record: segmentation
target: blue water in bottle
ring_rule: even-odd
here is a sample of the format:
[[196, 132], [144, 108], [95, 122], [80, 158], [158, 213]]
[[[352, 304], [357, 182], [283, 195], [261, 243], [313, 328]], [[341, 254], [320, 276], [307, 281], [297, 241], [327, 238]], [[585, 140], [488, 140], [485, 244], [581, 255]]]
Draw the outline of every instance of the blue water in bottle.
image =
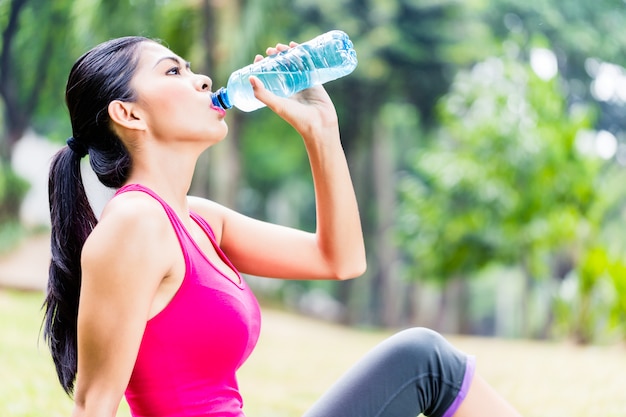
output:
[[228, 109], [234, 106], [243, 111], [249, 112], [266, 106], [256, 99], [248, 78], [253, 75], [259, 78], [267, 89], [282, 97], [288, 97], [302, 90], [312, 86], [322, 84], [350, 74], [357, 66], [356, 52], [347, 34], [338, 30], [333, 30], [288, 50], [275, 55], [269, 56], [258, 62], [247, 66], [233, 73], [230, 77], [225, 88], [221, 88], [212, 94], [213, 105]]

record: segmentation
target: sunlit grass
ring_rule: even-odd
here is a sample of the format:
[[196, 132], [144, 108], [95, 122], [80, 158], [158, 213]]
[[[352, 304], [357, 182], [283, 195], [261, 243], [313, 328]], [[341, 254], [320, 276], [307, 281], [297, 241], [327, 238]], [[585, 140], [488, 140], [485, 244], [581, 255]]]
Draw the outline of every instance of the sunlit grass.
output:
[[[0, 290], [0, 417], [70, 417], [72, 408], [72, 401], [65, 393], [59, 384], [47, 346], [40, 335], [43, 312], [41, 308], [44, 295], [38, 292], [25, 292]], [[125, 417], [129, 414], [124, 403], [117, 416]]]
[[[597, 347], [581, 347], [560, 343], [546, 343], [462, 337], [450, 337], [451, 341], [462, 349], [476, 355], [481, 373], [527, 417], [587, 417], [593, 415], [608, 417], [626, 417], [626, 396], [622, 393], [626, 383], [626, 350], [621, 346]], [[373, 345], [384, 338], [389, 332], [355, 330], [317, 321], [266, 308], [262, 335], [257, 349], [239, 374], [248, 417], [298, 417], [353, 363]], [[45, 344], [39, 338], [42, 313], [40, 308], [43, 297], [42, 293], [0, 290], [0, 417], [67, 417], [71, 415], [72, 402], [61, 389]], [[124, 402], [117, 417], [126, 417], [130, 415]]]
[[45, 345], [38, 337], [41, 324], [40, 308], [43, 298], [42, 294], [0, 291], [0, 332], [1, 336], [0, 351], [0, 408], [5, 416], [35, 417], [46, 416], [55, 417], [70, 416], [71, 401], [67, 398], [57, 382], [53, 366]]

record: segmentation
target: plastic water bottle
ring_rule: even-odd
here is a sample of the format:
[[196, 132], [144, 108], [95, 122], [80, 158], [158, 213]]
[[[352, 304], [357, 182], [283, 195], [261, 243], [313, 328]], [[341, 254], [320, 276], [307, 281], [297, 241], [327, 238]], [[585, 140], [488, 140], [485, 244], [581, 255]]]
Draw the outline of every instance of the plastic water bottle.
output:
[[258, 62], [247, 66], [235, 72], [230, 76], [226, 87], [221, 88], [212, 94], [212, 101], [215, 106], [225, 109], [229, 109], [234, 106], [243, 111], [249, 112], [266, 106], [256, 98], [248, 78], [253, 75], [259, 78], [266, 88], [275, 94], [282, 97], [288, 97], [302, 90], [312, 86], [322, 84], [350, 74], [357, 66], [356, 52], [347, 34], [338, 30], [333, 30], [288, 50], [265, 58]]

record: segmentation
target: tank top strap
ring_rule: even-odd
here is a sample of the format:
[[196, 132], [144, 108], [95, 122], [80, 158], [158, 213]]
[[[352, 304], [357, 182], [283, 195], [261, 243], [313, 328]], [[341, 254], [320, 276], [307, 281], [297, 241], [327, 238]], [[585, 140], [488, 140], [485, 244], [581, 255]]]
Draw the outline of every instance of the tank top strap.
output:
[[237, 269], [225, 253], [224, 253], [216, 239], [216, 237], [212, 228], [208, 222], [201, 216], [191, 210], [190, 214], [191, 218], [196, 222], [209, 238], [213, 247], [218, 255], [227, 266], [231, 269], [236, 272], [241, 282], [234, 284], [243, 289], [244, 282], [240, 274]]
[[212, 240], [215, 240], [215, 235], [211, 227], [207, 221], [202, 217], [198, 214], [192, 211], [191, 210], [190, 215], [195, 222], [199, 225], [208, 236], [212, 238]]
[[139, 191], [149, 195], [160, 203], [164, 209], [173, 227], [184, 255], [186, 265], [189, 267], [191, 263], [190, 256], [188, 252], [188, 245], [192, 242], [189, 242], [190, 238], [187, 235], [186, 230], [180, 219], [173, 209], [157, 194], [149, 188], [139, 184], [128, 184], [117, 190], [114, 196], [131, 191]]

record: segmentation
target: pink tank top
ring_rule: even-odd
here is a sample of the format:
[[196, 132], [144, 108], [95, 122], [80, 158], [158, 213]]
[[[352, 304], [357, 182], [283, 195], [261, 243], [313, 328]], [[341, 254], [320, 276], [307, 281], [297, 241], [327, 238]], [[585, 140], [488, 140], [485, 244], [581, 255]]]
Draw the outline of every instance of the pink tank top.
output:
[[[242, 409], [243, 404], [235, 373], [251, 353], [258, 339], [260, 328], [260, 311], [256, 298], [241, 277], [241, 284], [234, 282], [222, 273], [206, 258], [172, 209], [157, 194], [142, 186], [133, 184], [121, 188], [116, 194], [131, 191], [140, 191], [148, 194], [160, 202], [166, 211], [180, 242], [186, 265], [186, 271], [182, 284], [173, 298], [165, 308], [147, 322], [137, 358], [125, 396], [134, 417], [197, 417], [201, 416], [222, 417], [244, 417]], [[194, 213], [190, 213], [191, 218], [206, 232], [217, 252], [230, 267], [235, 269], [216, 243], [214, 234], [206, 221]]]

